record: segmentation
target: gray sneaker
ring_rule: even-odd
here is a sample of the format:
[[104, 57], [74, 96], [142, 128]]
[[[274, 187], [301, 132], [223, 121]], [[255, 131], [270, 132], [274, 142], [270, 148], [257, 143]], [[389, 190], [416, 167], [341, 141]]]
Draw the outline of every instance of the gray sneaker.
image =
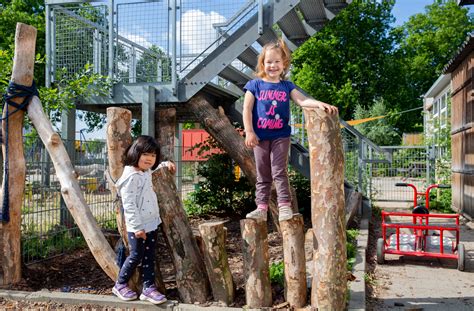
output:
[[290, 220], [293, 216], [293, 212], [291, 206], [282, 206], [280, 207], [279, 208], [279, 219], [280, 223], [282, 221]]
[[247, 219], [251, 219], [267, 221], [267, 211], [260, 209], [257, 208], [257, 209], [247, 214], [246, 217]]

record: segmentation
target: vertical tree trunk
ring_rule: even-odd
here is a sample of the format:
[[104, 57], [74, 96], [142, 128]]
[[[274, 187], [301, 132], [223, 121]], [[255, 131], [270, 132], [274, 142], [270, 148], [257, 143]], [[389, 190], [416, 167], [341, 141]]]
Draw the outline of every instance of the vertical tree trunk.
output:
[[[107, 108], [107, 124], [106, 128], [107, 140], [107, 145], [109, 165], [108, 171], [109, 175], [109, 184], [113, 198], [117, 197], [116, 181], [121, 177], [124, 167], [122, 160], [122, 158], [126, 149], [132, 143], [131, 130], [131, 122], [132, 116], [129, 110], [117, 107]], [[126, 246], [128, 247], [127, 233], [122, 211], [122, 204], [120, 200], [116, 200], [114, 204], [118, 230]]]
[[228, 305], [233, 302], [235, 295], [234, 285], [232, 275], [229, 266], [227, 254], [225, 247], [225, 232], [223, 222], [211, 222], [199, 225], [199, 229], [203, 240], [204, 250], [204, 257], [206, 266], [214, 298], [215, 301], [219, 301]]
[[[21, 237], [21, 208], [23, 201], [24, 190], [25, 186], [26, 166], [23, 151], [23, 125], [24, 111], [20, 110], [10, 116], [8, 120], [8, 134], [6, 134], [6, 121], [2, 122], [3, 141], [8, 136], [8, 155], [6, 155], [5, 143], [2, 147], [3, 158], [8, 157], [8, 166], [3, 169], [9, 171], [8, 183], [9, 209], [9, 222], [0, 223], [0, 230], [2, 242], [2, 246], [0, 258], [1, 263], [0, 268], [0, 284], [7, 284], [18, 283], [21, 278], [21, 245], [20, 241]], [[15, 43], [15, 53], [11, 80], [17, 84], [27, 86], [31, 86], [33, 81], [33, 76], [35, 53], [36, 36], [37, 32], [35, 28], [24, 24], [18, 23], [16, 28]], [[11, 114], [16, 108], [5, 103], [3, 114], [4, 119], [8, 113]], [[0, 204], [3, 203], [5, 188], [5, 178], [2, 183], [2, 195]], [[22, 102], [24, 98], [19, 98], [11, 100], [18, 104]]]
[[[155, 138], [159, 144], [161, 157], [156, 161], [170, 161], [174, 160], [175, 137], [176, 123], [176, 108], [168, 108], [166, 109], [155, 111]], [[165, 285], [161, 274], [160, 263], [157, 259], [155, 262], [155, 270], [157, 274], [156, 282], [160, 292], [165, 292]], [[158, 197], [159, 182], [157, 173], [152, 175], [154, 190]], [[166, 238], [167, 233], [165, 230], [161, 230]], [[156, 253], [163, 251], [157, 248]], [[171, 248], [168, 242], [168, 248]], [[161, 206], [160, 200], [158, 205]]]
[[312, 308], [317, 308], [321, 310], [343, 310], [345, 306], [345, 296], [347, 288], [346, 273], [346, 245], [345, 222], [344, 189], [344, 161], [338, 116], [332, 116], [319, 109], [304, 109], [309, 143], [311, 175], [312, 224], [314, 236], [314, 243], [313, 264], [314, 264], [311, 302]]
[[307, 295], [306, 268], [306, 264], [304, 248], [304, 230], [303, 215], [298, 215], [289, 220], [280, 222], [283, 244], [285, 280], [285, 294], [286, 300], [290, 305], [291, 307], [300, 308], [306, 305]]
[[163, 228], [169, 245], [170, 245], [176, 272], [176, 280], [179, 294], [183, 302], [188, 303], [193, 303], [195, 302], [204, 303], [207, 299], [210, 293], [208, 279], [202, 258], [181, 201], [178, 195], [174, 181], [174, 175], [170, 174], [168, 168], [161, 168], [154, 174], [158, 177], [157, 192]]
[[[107, 108], [107, 123], [106, 127], [108, 159], [109, 163], [108, 172], [108, 177], [109, 185], [114, 202], [114, 206], [118, 231], [121, 237], [123, 243], [127, 250], [129, 246], [128, 241], [127, 231], [123, 214], [122, 202], [118, 196], [116, 185], [117, 180], [121, 177], [124, 167], [122, 160], [125, 150], [132, 143], [131, 130], [131, 122], [132, 116], [129, 110], [117, 107]], [[138, 270], [136, 270], [129, 282], [130, 287], [135, 291], [139, 291], [140, 287], [140, 276]]]
[[269, 258], [267, 234], [267, 226], [266, 222], [249, 219], [242, 219], [240, 222], [243, 244], [243, 253], [244, 267], [246, 280], [245, 285], [246, 303], [249, 308], [272, 307], [272, 295], [269, 272]]
[[176, 124], [176, 108], [159, 109], [155, 115], [158, 117], [155, 123], [157, 125], [156, 128], [155, 136], [160, 145], [161, 161], [174, 160], [174, 156]]

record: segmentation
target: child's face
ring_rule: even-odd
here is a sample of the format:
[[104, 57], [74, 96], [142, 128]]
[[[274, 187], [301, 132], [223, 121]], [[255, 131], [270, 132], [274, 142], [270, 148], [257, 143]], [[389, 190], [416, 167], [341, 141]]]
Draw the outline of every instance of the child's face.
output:
[[265, 75], [265, 79], [271, 82], [277, 82], [280, 80], [282, 72], [284, 71], [284, 65], [281, 53], [278, 49], [270, 49], [265, 52], [264, 65]]
[[138, 163], [138, 168], [143, 171], [145, 171], [151, 168], [155, 163], [157, 159], [156, 158], [156, 154], [154, 153], [143, 153], [140, 157]]

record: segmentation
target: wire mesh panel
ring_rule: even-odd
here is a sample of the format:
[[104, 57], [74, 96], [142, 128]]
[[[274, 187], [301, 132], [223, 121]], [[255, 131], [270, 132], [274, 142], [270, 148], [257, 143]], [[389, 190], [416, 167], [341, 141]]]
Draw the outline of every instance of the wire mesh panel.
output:
[[133, 83], [140, 82], [167, 82], [171, 81], [171, 59], [169, 47], [170, 38], [169, 7], [168, 1], [156, 1], [150, 2], [119, 3], [117, 6], [117, 42], [115, 54], [116, 64], [115, 70], [117, 78], [125, 82]]
[[[25, 192], [22, 210], [22, 254], [23, 262], [30, 263], [61, 254], [85, 244], [81, 233], [74, 221], [61, 196], [61, 187], [52, 163], [42, 142], [36, 138], [24, 138], [27, 171], [25, 185]], [[78, 181], [86, 201], [99, 225], [103, 228], [116, 228], [115, 215], [111, 202], [112, 202], [111, 194], [105, 181], [105, 167], [106, 155], [104, 142], [89, 142], [85, 145], [74, 142], [65, 142], [66, 146], [74, 146], [75, 170], [79, 174]]]
[[383, 149], [390, 151], [392, 155], [392, 163], [371, 163], [369, 168], [372, 198], [377, 201], [412, 201], [413, 197], [413, 192], [411, 188], [401, 187], [394, 186], [397, 183], [408, 183], [413, 184], [421, 191], [429, 185], [430, 181], [430, 170], [433, 168], [430, 163], [429, 154], [429, 149], [424, 146], [398, 146], [394, 147], [383, 147]]
[[211, 52], [226, 38], [236, 31], [236, 29], [257, 12], [257, 2], [252, 0], [219, 1], [181, 0], [179, 5], [180, 9], [178, 19], [179, 38], [178, 42], [179, 58], [179, 66], [180, 76], [183, 76], [193, 68], [206, 56]]
[[107, 7], [103, 5], [96, 6], [92, 6], [88, 4], [84, 4], [80, 6], [54, 6], [52, 9], [54, 22], [53, 27], [52, 68], [55, 75], [60, 74], [65, 78], [73, 78], [75, 73], [81, 72], [87, 64], [93, 65], [96, 73], [107, 75], [108, 69], [108, 40]]

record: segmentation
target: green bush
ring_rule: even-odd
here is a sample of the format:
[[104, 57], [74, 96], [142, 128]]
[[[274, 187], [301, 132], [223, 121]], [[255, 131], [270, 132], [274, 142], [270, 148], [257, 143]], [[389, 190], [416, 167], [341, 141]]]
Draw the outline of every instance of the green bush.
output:
[[281, 262], [273, 262], [270, 266], [269, 272], [270, 274], [270, 279], [271, 283], [275, 283], [281, 285], [279, 286], [284, 286], [284, 265], [283, 261], [279, 261]]
[[350, 230], [346, 230], [346, 238], [347, 242], [346, 246], [347, 250], [347, 267], [348, 271], [352, 271], [353, 265], [354, 264], [356, 260], [357, 246], [357, 237], [359, 233], [360, 232], [356, 229], [348, 229]]
[[241, 177], [237, 180], [234, 171], [235, 164], [228, 154], [223, 153], [219, 154], [212, 154], [207, 161], [200, 163], [196, 172], [205, 180], [198, 183], [198, 189], [190, 194], [184, 202], [185, 208], [189, 215], [200, 215], [212, 212], [225, 212], [229, 213], [240, 212], [244, 212], [255, 206], [254, 199], [254, 188], [248, 181], [246, 177]]

